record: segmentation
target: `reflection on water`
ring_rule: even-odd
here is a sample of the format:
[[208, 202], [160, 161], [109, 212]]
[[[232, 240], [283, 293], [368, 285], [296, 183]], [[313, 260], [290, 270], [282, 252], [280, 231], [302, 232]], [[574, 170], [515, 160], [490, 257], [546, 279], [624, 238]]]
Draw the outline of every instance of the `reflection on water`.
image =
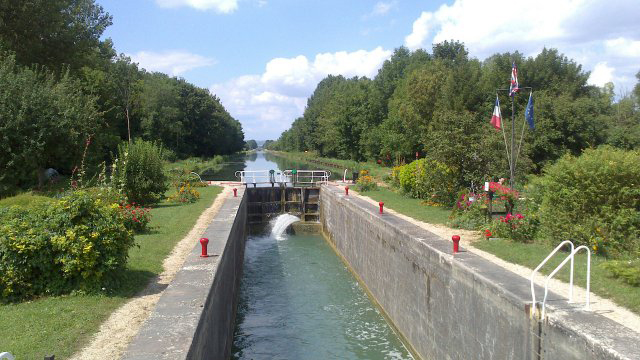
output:
[[246, 244], [244, 271], [241, 285], [232, 355], [233, 359], [413, 359], [409, 353], [363, 291], [357, 282], [321, 236], [285, 236], [279, 240], [271, 235], [251, 236]]

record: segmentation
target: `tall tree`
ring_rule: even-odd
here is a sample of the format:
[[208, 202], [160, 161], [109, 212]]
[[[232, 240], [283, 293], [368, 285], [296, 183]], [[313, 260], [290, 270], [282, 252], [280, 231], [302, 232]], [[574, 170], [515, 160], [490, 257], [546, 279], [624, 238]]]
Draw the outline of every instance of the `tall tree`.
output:
[[77, 70], [89, 62], [100, 43], [100, 37], [104, 31], [112, 22], [112, 17], [92, 0], [0, 0], [0, 42], [16, 53], [16, 62], [24, 65], [41, 64], [57, 71], [65, 64], [69, 65], [72, 70]]
[[79, 155], [90, 135], [98, 128], [99, 116], [95, 106], [95, 99], [82, 93], [80, 85], [65, 72], [59, 80], [51, 71], [27, 69], [17, 65], [14, 56], [8, 56], [0, 61], [0, 111], [2, 117], [0, 124], [0, 142], [3, 149], [0, 153], [0, 194], [5, 194], [19, 187], [27, 186], [34, 183], [33, 179], [38, 178], [41, 185], [46, 167], [69, 170], [73, 165], [79, 162]]

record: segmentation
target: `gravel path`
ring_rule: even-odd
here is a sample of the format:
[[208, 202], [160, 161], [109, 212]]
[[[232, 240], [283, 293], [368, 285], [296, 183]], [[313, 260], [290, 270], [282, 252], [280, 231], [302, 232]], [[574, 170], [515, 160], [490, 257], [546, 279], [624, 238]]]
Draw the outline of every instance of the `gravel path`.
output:
[[[528, 284], [532, 269], [505, 261], [489, 253], [478, 249], [473, 246], [473, 242], [479, 240], [481, 235], [479, 231], [474, 231], [458, 229], [454, 229], [441, 225], [425, 223], [396, 212], [391, 209], [384, 210], [427, 230], [441, 237], [446, 241], [450, 241], [452, 235], [460, 235], [461, 239], [460, 243], [469, 251], [474, 253], [500, 266], [525, 278]], [[640, 333], [640, 316], [623, 307], [617, 305], [610, 300], [603, 298], [591, 293], [590, 298], [591, 307], [592, 311], [613, 320], [626, 327]], [[567, 298], [569, 293], [569, 284], [559, 280], [551, 279], [550, 284], [550, 290], [558, 294]], [[574, 285], [574, 299], [579, 302], [585, 299], [586, 291], [584, 288]], [[378, 202], [368, 197], [361, 195], [354, 191], [350, 190], [350, 196], [353, 191], [354, 194], [378, 207]], [[537, 276], [534, 282], [544, 288], [544, 276]], [[536, 295], [540, 297], [541, 293]]]
[[153, 310], [163, 291], [172, 280], [195, 245], [199, 245], [198, 240], [220, 208], [226, 198], [230, 196], [231, 188], [226, 186], [222, 192], [218, 194], [213, 204], [202, 213], [191, 230], [174, 248], [172, 252], [163, 262], [164, 271], [152, 280], [150, 284], [139, 294], [113, 312], [110, 316], [101, 326], [98, 333], [94, 337], [89, 345], [77, 352], [71, 359], [76, 360], [93, 360], [116, 359], [120, 358], [143, 324]]

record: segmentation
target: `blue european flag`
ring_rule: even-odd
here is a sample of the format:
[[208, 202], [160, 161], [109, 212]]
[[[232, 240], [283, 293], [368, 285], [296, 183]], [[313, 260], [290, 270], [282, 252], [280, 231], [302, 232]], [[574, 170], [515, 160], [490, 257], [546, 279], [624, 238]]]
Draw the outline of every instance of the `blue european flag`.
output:
[[532, 92], [531, 92], [525, 112], [525, 118], [527, 121], [529, 125], [530, 129], [534, 130], [534, 101], [532, 96]]

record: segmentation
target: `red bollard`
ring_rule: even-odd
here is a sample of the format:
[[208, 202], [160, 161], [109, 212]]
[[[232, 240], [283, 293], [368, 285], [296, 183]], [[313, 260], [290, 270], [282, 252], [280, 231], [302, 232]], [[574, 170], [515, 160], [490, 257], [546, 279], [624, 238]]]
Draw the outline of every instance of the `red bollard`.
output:
[[453, 246], [453, 252], [454, 254], [459, 252], [459, 246], [460, 236], [458, 235], [454, 235], [452, 236]]
[[347, 197], [349, 194], [349, 188], [347, 185], [345, 188], [345, 193]]
[[200, 257], [206, 257], [210, 256], [207, 254], [207, 247], [209, 240], [208, 238], [201, 238], [200, 241], [202, 247], [202, 251]]
[[237, 197], [237, 188], [233, 188], [234, 197]]
[[382, 214], [383, 214], [383, 210], [384, 204], [383, 202], [379, 202], [379, 213]]

